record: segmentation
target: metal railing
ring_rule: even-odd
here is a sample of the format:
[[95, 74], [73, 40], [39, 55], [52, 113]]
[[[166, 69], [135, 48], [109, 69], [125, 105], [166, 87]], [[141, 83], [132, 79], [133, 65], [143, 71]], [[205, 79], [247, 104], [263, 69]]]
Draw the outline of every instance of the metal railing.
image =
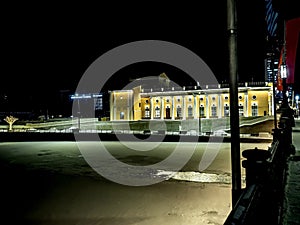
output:
[[256, 148], [243, 151], [243, 156], [247, 159], [242, 162], [242, 166], [246, 169], [246, 187], [242, 190], [239, 198], [223, 225], [241, 225], [264, 224], [281, 224], [282, 208], [284, 196], [285, 176], [287, 161], [289, 156], [295, 154], [295, 149], [292, 143], [291, 135], [292, 131], [291, 127], [293, 118], [282, 115], [279, 124], [279, 128], [273, 130], [273, 141], [270, 147], [266, 150]]

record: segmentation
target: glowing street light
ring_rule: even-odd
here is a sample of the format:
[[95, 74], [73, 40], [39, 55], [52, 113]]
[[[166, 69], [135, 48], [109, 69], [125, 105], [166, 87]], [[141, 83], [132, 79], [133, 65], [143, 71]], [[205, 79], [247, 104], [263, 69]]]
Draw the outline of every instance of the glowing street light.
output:
[[280, 70], [281, 68], [281, 77], [284, 79], [288, 78], [287, 77], [287, 68], [285, 64], [282, 64]]

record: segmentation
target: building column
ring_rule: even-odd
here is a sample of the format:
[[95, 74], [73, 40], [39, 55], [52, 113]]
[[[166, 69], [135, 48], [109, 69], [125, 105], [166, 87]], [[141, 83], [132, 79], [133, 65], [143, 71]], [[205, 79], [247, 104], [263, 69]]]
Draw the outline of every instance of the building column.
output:
[[210, 108], [208, 97], [207, 93], [205, 96], [206, 102], [206, 118], [210, 118], [209, 110]]
[[161, 110], [160, 108], [161, 116], [162, 121], [164, 118], [164, 104], [163, 97], [160, 97], [161, 105]]
[[114, 102], [113, 97], [113, 92], [111, 92], [110, 95], [110, 102], [109, 100], [110, 108], [110, 118], [111, 122], [114, 118], [113, 119], [114, 113], [113, 115], [114, 111], [114, 106], [113, 102], [114, 104], [113, 100]]
[[221, 100], [221, 96], [222, 95], [218, 94], [218, 102], [217, 106], [218, 108], [218, 118], [222, 118], [222, 113]]
[[174, 96], [172, 96], [172, 101], [171, 105], [172, 103], [171, 112], [171, 119], [174, 120], [175, 119], [174, 114], [174, 110], [175, 112], [174, 107]]
[[[134, 93], [133, 91], [131, 98], [130, 97], [131, 101], [131, 107], [130, 105], [131, 114], [131, 120], [135, 120], [135, 115], [137, 114], [141, 115], [141, 108], [140, 108], [138, 103], [136, 110], [137, 109], [135, 113], [135, 102], [134, 97]], [[137, 118], [138, 120], [142, 118]]]
[[153, 101], [153, 97], [150, 97], [150, 110], [149, 108], [150, 112], [150, 119], [153, 120], [154, 116], [154, 112], [153, 107], [154, 109], [153, 105], [154, 107]]
[[117, 109], [116, 111], [116, 97], [114, 93], [113, 95], [113, 103], [114, 101], [113, 106], [114, 110], [113, 111], [114, 116], [114, 120], [117, 120], [116, 113]]
[[244, 110], [244, 116], [247, 117], [248, 117], [249, 113], [248, 115], [248, 93], [246, 92], [244, 96], [244, 107], [245, 105]]
[[186, 108], [185, 97], [183, 94], [182, 99], [182, 119], [185, 120], [186, 120]]
[[196, 97], [194, 94], [194, 119], [197, 119], [197, 112], [196, 114], [197, 111], [196, 105], [197, 106], [196, 102], [197, 104]]
[[131, 103], [130, 98], [131, 100], [130, 96], [129, 91], [127, 94], [127, 120], [130, 120], [131, 119], [130, 106], [130, 101]]
[[274, 115], [274, 109], [273, 105], [274, 99], [273, 93], [269, 93], [269, 95], [272, 97], [269, 97], [270, 101], [269, 102], [269, 116]]

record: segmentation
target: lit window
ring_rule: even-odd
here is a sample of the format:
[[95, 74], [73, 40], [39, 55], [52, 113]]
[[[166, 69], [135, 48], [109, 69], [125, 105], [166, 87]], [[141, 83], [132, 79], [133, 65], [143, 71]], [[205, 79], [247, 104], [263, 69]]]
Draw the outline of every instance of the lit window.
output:
[[217, 107], [214, 105], [212, 105], [211, 108], [211, 115], [212, 117], [216, 117], [217, 115]]
[[177, 116], [178, 118], [182, 117], [182, 110], [180, 106], [178, 106], [177, 109]]
[[225, 117], [229, 117], [230, 113], [229, 106], [226, 104], [224, 107], [224, 115]]
[[258, 116], [258, 108], [257, 104], [253, 104], [251, 108], [252, 110], [252, 116], [255, 117], [253, 116]]
[[199, 115], [200, 117], [204, 117], [205, 115], [205, 109], [203, 105], [202, 104], [199, 108]]
[[166, 119], [171, 119], [170, 111], [170, 107], [168, 105], [166, 108]]
[[155, 116], [156, 118], [160, 118], [160, 109], [161, 108], [157, 107], [155, 109]]
[[193, 117], [193, 110], [192, 106], [189, 106], [188, 109], [188, 117]]
[[121, 120], [124, 119], [124, 112], [120, 112], [120, 118]]
[[244, 108], [242, 104], [240, 104], [238, 108], [239, 110], [239, 116], [244, 116]]
[[145, 118], [150, 118], [150, 111], [148, 107], [146, 107], [145, 112]]

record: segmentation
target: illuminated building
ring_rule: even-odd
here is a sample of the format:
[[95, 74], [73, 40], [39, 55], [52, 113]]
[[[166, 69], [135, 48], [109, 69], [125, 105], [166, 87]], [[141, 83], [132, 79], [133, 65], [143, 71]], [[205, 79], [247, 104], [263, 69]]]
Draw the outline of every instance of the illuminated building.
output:
[[[230, 116], [229, 86], [219, 84], [217, 85], [206, 85], [200, 89], [198, 86], [192, 87], [175, 87], [145, 88], [141, 85], [135, 87], [129, 90], [118, 90], [110, 92], [110, 118], [112, 121], [125, 120], [151, 120], [155, 119], [160, 120], [183, 120], [203, 118], [221, 118]], [[239, 115], [245, 117], [270, 116], [274, 114], [273, 109], [273, 104], [272, 83], [262, 82], [243, 83], [239, 87]]]

